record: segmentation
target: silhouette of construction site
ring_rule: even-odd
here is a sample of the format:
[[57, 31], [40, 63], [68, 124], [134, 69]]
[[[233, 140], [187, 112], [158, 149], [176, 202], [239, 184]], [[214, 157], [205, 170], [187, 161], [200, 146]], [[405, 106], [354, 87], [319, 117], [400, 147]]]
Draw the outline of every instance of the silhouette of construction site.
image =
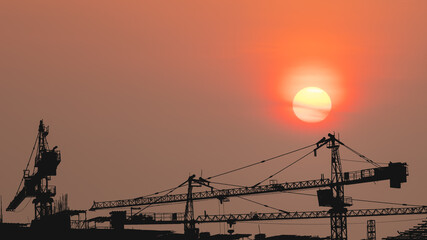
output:
[[[58, 147], [49, 148], [47, 137], [50, 129], [40, 120], [37, 137], [29, 160], [15, 196], [10, 202], [6, 210], [13, 211], [27, 198], [31, 198], [34, 206], [34, 219], [29, 223], [7, 223], [3, 221], [2, 210], [0, 217], [0, 234], [12, 234], [16, 237], [43, 237], [47, 231], [51, 233], [56, 232], [72, 237], [137, 237], [145, 239], [184, 239], [188, 240], [205, 239], [319, 239], [348, 240], [347, 218], [421, 214], [427, 214], [427, 206], [417, 205], [394, 208], [352, 209], [353, 201], [359, 201], [344, 194], [344, 186], [381, 181], [389, 181], [391, 188], [401, 188], [402, 184], [407, 182], [408, 168], [406, 163], [398, 162], [390, 162], [384, 166], [377, 163], [342, 142], [333, 133], [310, 145], [250, 164], [205, 178], [192, 175], [185, 181], [173, 188], [137, 198], [111, 201], [94, 202], [89, 210], [72, 210], [68, 205], [68, 194], [56, 196], [56, 186], [50, 184], [53, 177], [57, 175], [57, 169], [63, 159]], [[330, 235], [325, 237], [287, 235], [267, 236], [261, 232], [255, 235], [234, 233], [233, 226], [239, 222], [302, 219], [317, 219], [319, 218], [330, 219]], [[272, 178], [311, 154], [317, 155], [318, 150], [325, 147], [331, 151], [331, 177], [326, 179], [322, 173], [321, 179], [280, 183]], [[292, 212], [277, 208], [243, 197], [248, 195], [267, 194], [317, 188], [317, 197], [319, 206], [329, 209], [318, 211], [302, 211]], [[310, 150], [301, 157], [252, 186], [243, 186], [232, 184], [214, 182], [214, 178], [266, 163], [306, 149]], [[210, 199], [218, 199], [221, 205], [232, 197], [240, 198], [273, 210], [269, 212], [254, 212], [239, 214], [224, 214], [212, 215], [206, 214], [195, 216], [193, 202]], [[343, 146], [374, 167], [348, 172], [343, 172], [339, 148]], [[386, 240], [405, 239], [427, 239], [427, 220], [423, 220], [420, 224]], [[157, 224], [176, 225], [183, 225], [184, 234], [167, 231], [141, 230], [129, 229], [125, 226], [136, 225], [159, 225]], [[185, 203], [184, 212], [166, 213], [148, 213], [143, 210], [153, 205], [159, 206], [177, 202]], [[228, 234], [211, 234], [207, 232], [200, 232], [196, 225], [215, 222], [228, 224]], [[376, 239], [376, 229], [375, 220], [367, 220], [367, 240]], [[94, 211], [119, 208], [129, 210], [112, 210], [108, 216], [87, 217], [89, 211]], [[187, 189], [185, 193], [172, 193], [181, 188]], [[205, 188], [205, 191], [194, 191], [195, 187]], [[229, 188], [218, 188], [219, 184]], [[33, 171], [29, 169], [33, 162]]]

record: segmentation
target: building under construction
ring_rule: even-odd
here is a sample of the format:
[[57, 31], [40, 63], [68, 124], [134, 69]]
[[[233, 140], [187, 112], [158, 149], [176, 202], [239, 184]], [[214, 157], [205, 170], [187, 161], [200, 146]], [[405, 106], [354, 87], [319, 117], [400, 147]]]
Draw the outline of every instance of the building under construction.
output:
[[[23, 176], [15, 196], [7, 207], [6, 211], [13, 211], [27, 198], [31, 198], [34, 206], [34, 218], [29, 225], [23, 224], [0, 223], [0, 232], [27, 236], [44, 235], [46, 231], [67, 233], [71, 236], [98, 237], [110, 237], [115, 235], [122, 237], [141, 237], [145, 239], [184, 239], [188, 240], [203, 239], [316, 239], [348, 240], [347, 218], [418, 214], [427, 214], [427, 206], [418, 206], [397, 208], [351, 209], [354, 200], [344, 194], [344, 186], [381, 181], [389, 181], [391, 188], [401, 188], [402, 184], [407, 182], [408, 170], [406, 163], [396, 162], [381, 166], [348, 146], [333, 134], [305, 147], [248, 165], [206, 178], [191, 176], [177, 187], [148, 196], [112, 201], [94, 202], [89, 210], [93, 211], [105, 209], [130, 208], [130, 212], [125, 210], [114, 210], [107, 216], [88, 218], [86, 210], [71, 210], [68, 205], [68, 195], [63, 195], [55, 200], [56, 187], [49, 182], [57, 173], [57, 168], [62, 161], [61, 154], [57, 147], [50, 148], [47, 139], [49, 128], [40, 120], [36, 141], [29, 161], [26, 165]], [[195, 215], [193, 202], [217, 198], [221, 204], [233, 197], [246, 199], [241, 196], [277, 193], [305, 189], [317, 189], [318, 205], [329, 210], [317, 211], [304, 211], [292, 212], [251, 201], [274, 210], [273, 212], [262, 213], [254, 212], [241, 214]], [[232, 227], [239, 222], [250, 221], [267, 221], [297, 219], [316, 219], [325, 218], [330, 219], [330, 236], [322, 237], [286, 235], [268, 237], [260, 233], [252, 238], [251, 234], [236, 234]], [[231, 188], [219, 188], [212, 179], [258, 165], [311, 147], [311, 151], [253, 186], [240, 186], [228, 184]], [[331, 151], [331, 174], [329, 179], [323, 176], [319, 179], [280, 183], [271, 178], [311, 154], [317, 155], [318, 150], [324, 147]], [[343, 171], [339, 151], [340, 147], [345, 147], [374, 166], [371, 168], [348, 172]], [[183, 225], [184, 234], [177, 234], [171, 231], [130, 230], [126, 226], [132, 225], [155, 225], [158, 224]], [[426, 220], [423, 223], [396, 236], [386, 239], [427, 239]], [[145, 213], [145, 209], [153, 205], [159, 206], [178, 202], [185, 203], [184, 213]], [[227, 234], [213, 235], [201, 232], [196, 226], [201, 223], [227, 223], [230, 228]], [[376, 239], [375, 230], [375, 221], [371, 220], [367, 224], [367, 239]], [[109, 229], [100, 229], [96, 224], [109, 223]], [[186, 193], [172, 194], [178, 188], [184, 188]], [[131, 211], [136, 205], [142, 207], [136, 212]], [[194, 191], [195, 187], [205, 188], [205, 191]], [[29, 170], [33, 159], [33, 171]]]

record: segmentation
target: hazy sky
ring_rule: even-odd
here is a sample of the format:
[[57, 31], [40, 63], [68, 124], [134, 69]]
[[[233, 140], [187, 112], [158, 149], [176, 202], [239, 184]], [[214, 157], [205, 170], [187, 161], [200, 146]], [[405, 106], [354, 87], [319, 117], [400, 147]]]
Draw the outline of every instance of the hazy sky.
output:
[[[425, 16], [427, 1], [402, 1], [93, 1], [0, 1], [0, 100], [2, 135], [0, 142], [1, 163], [0, 174], [0, 193], [3, 199], [3, 209], [12, 200], [31, 151], [40, 118], [50, 127], [49, 144], [58, 145], [63, 159], [52, 182], [57, 188], [58, 194], [68, 193], [71, 209], [88, 209], [94, 201], [132, 198], [176, 186], [182, 182], [192, 173], [205, 177], [311, 144], [333, 131], [340, 134], [341, 140], [377, 162], [403, 161], [408, 163], [410, 176], [401, 189], [390, 189], [387, 181], [346, 187], [346, 194], [354, 198], [424, 205], [427, 201], [425, 189], [427, 160], [425, 149], [427, 130], [427, 80], [427, 32]], [[292, 99], [298, 90], [310, 86], [320, 87], [330, 94], [333, 109], [324, 122], [314, 124], [302, 123], [292, 112]], [[278, 181], [299, 181], [319, 178], [321, 173], [330, 174], [329, 152], [323, 149], [318, 158], [311, 157], [276, 176]], [[291, 225], [260, 224], [261, 230], [269, 234], [309, 234], [325, 236], [330, 233], [328, 219], [312, 221], [288, 221]], [[317, 198], [287, 194], [272, 194], [250, 198], [286, 210], [318, 210]], [[254, 184], [297, 158], [303, 153], [217, 180], [246, 186]], [[421, 215], [377, 218], [377, 237], [394, 235], [420, 222]], [[274, 211], [237, 199], [233, 199], [220, 209], [226, 213], [269, 212]], [[349, 219], [349, 238], [356, 239], [366, 238], [366, 220], [371, 218]], [[4, 213], [5, 221], [26, 222], [33, 218], [33, 206], [24, 202], [19, 213]], [[196, 216], [206, 210], [213, 215], [218, 213], [218, 200], [195, 203]], [[241, 223], [235, 226], [236, 233], [258, 233], [258, 225]], [[184, 211], [184, 203], [165, 207], [150, 208], [150, 212]], [[370, 164], [343, 162], [344, 170], [370, 168]], [[380, 208], [393, 206], [356, 202], [352, 208]], [[220, 232], [219, 224], [199, 225], [202, 231]], [[358, 159], [344, 148], [341, 154], [343, 158]], [[165, 227], [182, 233], [183, 226]], [[109, 210], [98, 214], [108, 215]]]

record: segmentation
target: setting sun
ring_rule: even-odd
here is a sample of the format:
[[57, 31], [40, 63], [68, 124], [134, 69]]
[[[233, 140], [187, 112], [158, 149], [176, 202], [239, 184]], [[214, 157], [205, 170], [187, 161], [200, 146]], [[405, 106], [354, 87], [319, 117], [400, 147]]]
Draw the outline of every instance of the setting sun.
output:
[[319, 88], [315, 87], [308, 87], [299, 91], [295, 96], [293, 100], [293, 109], [296, 116], [302, 121], [312, 123], [319, 122], [325, 119], [328, 115], [331, 109], [331, 100], [329, 96], [326, 92]]

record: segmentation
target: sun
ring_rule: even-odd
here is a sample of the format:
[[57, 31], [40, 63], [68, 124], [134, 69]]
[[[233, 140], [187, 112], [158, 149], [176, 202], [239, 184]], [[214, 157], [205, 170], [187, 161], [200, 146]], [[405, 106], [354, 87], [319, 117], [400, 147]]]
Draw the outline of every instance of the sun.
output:
[[331, 109], [331, 100], [328, 94], [323, 90], [319, 88], [315, 87], [308, 87], [299, 91], [295, 96], [293, 100], [293, 110], [296, 116], [301, 120], [305, 122], [312, 123], [320, 122], [324, 120], [328, 115]]

